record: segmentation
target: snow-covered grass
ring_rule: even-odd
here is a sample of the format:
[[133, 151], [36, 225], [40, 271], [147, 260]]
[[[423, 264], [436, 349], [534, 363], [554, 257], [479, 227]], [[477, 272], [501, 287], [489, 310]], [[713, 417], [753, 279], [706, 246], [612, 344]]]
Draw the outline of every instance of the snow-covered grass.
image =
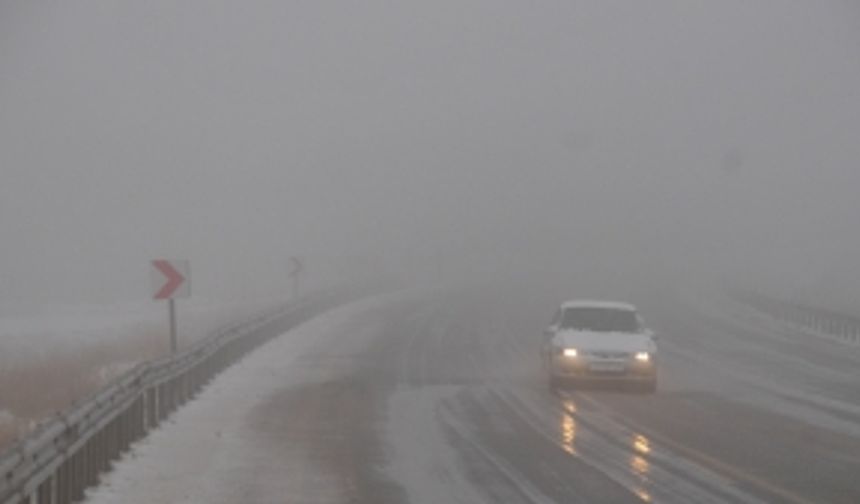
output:
[[[163, 303], [152, 302], [143, 304], [68, 306], [40, 316], [0, 318], [0, 447], [28, 431], [40, 422], [94, 391], [138, 363], [166, 354], [169, 348], [169, 341], [166, 308]], [[251, 316], [284, 300], [260, 300], [237, 303], [219, 303], [203, 300], [178, 301], [179, 345], [186, 345], [214, 332], [219, 328]]]

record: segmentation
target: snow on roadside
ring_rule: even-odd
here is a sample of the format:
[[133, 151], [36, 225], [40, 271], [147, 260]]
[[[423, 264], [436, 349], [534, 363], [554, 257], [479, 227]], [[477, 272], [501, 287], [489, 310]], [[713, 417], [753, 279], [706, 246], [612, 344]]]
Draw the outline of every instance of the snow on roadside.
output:
[[[374, 325], [359, 331], [354, 321], [357, 317], [391, 302], [397, 295], [387, 295], [355, 302], [317, 317], [268, 343], [223, 373], [193, 401], [181, 409], [156, 431], [135, 446], [102, 480], [101, 485], [89, 491], [87, 502], [93, 504], [122, 502], [127, 504], [192, 503], [232, 503], [245, 501], [248, 495], [265, 495], [255, 501], [274, 502], [303, 490], [290, 479], [290, 472], [302, 468], [322, 484], [330, 480], [330, 475], [310, 457], [290, 458], [290, 454], [267, 453], [259, 449], [254, 432], [246, 427], [247, 416], [255, 407], [265, 403], [272, 394], [308, 379], [307, 372], [326, 372], [321, 368], [296, 365], [309, 353], [319, 348], [332, 348], [335, 341], [338, 352], [349, 352], [363, 346], [378, 333]], [[337, 502], [341, 500], [340, 490], [334, 482], [313, 487], [327, 489], [325, 495], [313, 494], [314, 502]]]

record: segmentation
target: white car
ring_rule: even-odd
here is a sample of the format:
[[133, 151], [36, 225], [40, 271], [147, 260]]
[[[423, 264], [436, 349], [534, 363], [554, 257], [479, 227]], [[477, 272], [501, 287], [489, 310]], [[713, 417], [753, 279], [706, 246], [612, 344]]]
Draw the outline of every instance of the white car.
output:
[[643, 392], [652, 393], [656, 391], [657, 381], [657, 347], [654, 333], [646, 328], [636, 308], [630, 304], [604, 301], [570, 301], [561, 305], [553, 318], [551, 325], [545, 331], [541, 355], [544, 368], [548, 373], [550, 386], [554, 388], [564, 384], [575, 384], [594, 381], [630, 383]]

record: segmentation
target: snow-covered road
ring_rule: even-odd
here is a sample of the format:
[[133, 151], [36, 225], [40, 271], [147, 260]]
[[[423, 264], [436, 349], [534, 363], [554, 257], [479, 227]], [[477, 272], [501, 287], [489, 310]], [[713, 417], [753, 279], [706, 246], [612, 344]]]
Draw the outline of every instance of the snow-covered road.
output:
[[792, 502], [860, 502], [860, 395], [857, 349], [799, 341], [711, 299], [707, 307], [666, 297], [645, 299], [638, 304], [660, 333], [663, 352], [660, 392], [652, 397], [598, 389], [550, 393], [536, 360], [540, 329], [556, 299], [534, 299], [514, 288], [484, 288], [413, 291], [364, 299], [325, 314], [277, 338], [222, 374], [197, 398], [132, 450], [88, 497], [88, 503], [258, 503], [641, 502]]

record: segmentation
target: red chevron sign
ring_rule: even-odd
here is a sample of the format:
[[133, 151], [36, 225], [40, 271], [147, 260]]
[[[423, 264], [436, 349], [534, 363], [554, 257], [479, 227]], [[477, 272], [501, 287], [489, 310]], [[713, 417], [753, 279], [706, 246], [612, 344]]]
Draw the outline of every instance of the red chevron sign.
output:
[[153, 286], [154, 292], [153, 296], [155, 300], [187, 297], [190, 295], [190, 265], [188, 260], [179, 260], [173, 261], [160, 259], [162, 260], [152, 260], [153, 272]]

